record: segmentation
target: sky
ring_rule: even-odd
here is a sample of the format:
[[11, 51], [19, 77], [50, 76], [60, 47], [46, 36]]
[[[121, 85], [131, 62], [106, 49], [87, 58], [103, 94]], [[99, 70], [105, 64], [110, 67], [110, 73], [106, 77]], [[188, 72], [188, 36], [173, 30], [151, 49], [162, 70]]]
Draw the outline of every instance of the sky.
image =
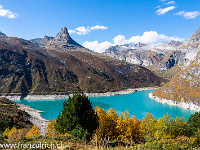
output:
[[140, 42], [145, 43], [155, 43], [173, 40], [183, 41], [189, 38], [200, 26], [200, 0], [0, 0], [0, 31], [4, 33], [8, 36], [20, 37], [29, 40], [31, 39], [44, 37], [44, 35], [55, 36], [59, 32], [62, 27], [67, 27], [72, 38], [82, 45], [97, 52], [102, 52], [107, 48], [111, 46], [123, 44], [131, 44]]

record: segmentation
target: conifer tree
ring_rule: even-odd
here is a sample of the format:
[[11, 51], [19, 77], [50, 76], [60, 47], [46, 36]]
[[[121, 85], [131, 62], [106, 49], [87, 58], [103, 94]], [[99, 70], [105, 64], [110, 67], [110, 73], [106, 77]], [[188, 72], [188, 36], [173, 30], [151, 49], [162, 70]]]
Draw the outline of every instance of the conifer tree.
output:
[[61, 113], [56, 120], [56, 130], [61, 133], [71, 132], [73, 130], [78, 126], [80, 126], [86, 131], [88, 131], [89, 135], [92, 136], [92, 133], [97, 129], [98, 125], [98, 118], [95, 112], [92, 107], [91, 103], [87, 96], [83, 94], [76, 94], [72, 97], [69, 97], [68, 101], [65, 101], [63, 104], [63, 109]]

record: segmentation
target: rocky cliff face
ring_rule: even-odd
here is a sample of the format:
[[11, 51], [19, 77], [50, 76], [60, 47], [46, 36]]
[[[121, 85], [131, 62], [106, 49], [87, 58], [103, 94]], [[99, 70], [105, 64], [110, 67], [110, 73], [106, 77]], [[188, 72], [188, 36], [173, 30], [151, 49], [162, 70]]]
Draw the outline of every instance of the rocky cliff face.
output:
[[194, 60], [190, 60], [184, 70], [183, 70], [174, 77], [171, 81], [167, 83], [162, 87], [155, 91], [153, 94], [154, 95], [158, 97], [163, 98], [170, 100], [179, 101], [188, 103], [192, 103], [196, 105], [200, 106], [200, 51], [198, 48], [200, 43], [199, 40], [200, 30], [199, 30], [181, 46], [185, 47], [183, 48], [186, 49], [192, 49], [197, 51]]
[[136, 64], [141, 65], [147, 67], [153, 71], [165, 71], [171, 68], [180, 62], [184, 54], [183, 52], [175, 50], [183, 43], [176, 41], [170, 41], [170, 42], [155, 44], [143, 44], [141, 43], [129, 45], [119, 45], [111, 47], [105, 51], [105, 54], [112, 57], [129, 62], [133, 64]]
[[[69, 36], [66, 28], [63, 28], [59, 34], [55, 38], [45, 37], [42, 44], [46, 46], [45, 47], [23, 39], [12, 37], [0, 37], [0, 93], [5, 95], [16, 94], [22, 95], [31, 94], [53, 94], [57, 93], [59, 94], [79, 92], [102, 92], [122, 90], [127, 88], [142, 87], [157, 86], [165, 80], [157, 76], [147, 69], [143, 67], [115, 59], [104, 55], [91, 52], [83, 48], [72, 39]], [[73, 49], [69, 45], [73, 45]]]

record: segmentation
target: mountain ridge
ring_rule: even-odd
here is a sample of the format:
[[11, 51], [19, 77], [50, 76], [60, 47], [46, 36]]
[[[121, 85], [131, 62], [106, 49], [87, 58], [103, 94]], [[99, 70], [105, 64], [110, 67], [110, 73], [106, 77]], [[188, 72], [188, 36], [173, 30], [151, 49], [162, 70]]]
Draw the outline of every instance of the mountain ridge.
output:
[[[57, 40], [61, 37], [61, 44], [52, 42], [50, 46], [42, 46], [27, 40], [14, 37], [0, 37], [0, 85], [1, 83], [0, 92], [4, 95], [9, 95], [14, 94], [25, 95], [40, 94], [44, 95], [53, 94], [67, 94], [81, 92], [97, 92], [120, 91], [129, 88], [159, 86], [165, 80], [157, 76], [147, 69], [141, 66], [130, 64], [119, 60], [95, 53], [77, 45], [73, 45], [73, 48], [63, 46], [63, 42], [68, 39], [65, 29], [62, 33], [66, 34], [64, 37], [58, 33]], [[51, 37], [45, 37], [51, 40]]]

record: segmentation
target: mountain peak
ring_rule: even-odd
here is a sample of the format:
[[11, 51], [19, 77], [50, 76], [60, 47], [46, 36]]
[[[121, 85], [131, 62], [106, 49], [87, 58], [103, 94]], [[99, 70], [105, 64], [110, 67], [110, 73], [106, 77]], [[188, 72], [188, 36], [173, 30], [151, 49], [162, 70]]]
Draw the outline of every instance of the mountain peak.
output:
[[0, 31], [0, 35], [7, 36], [5, 34]]
[[200, 40], [200, 27], [189, 39], [190, 42], [196, 42]]
[[186, 47], [198, 48], [200, 44], [200, 27], [189, 39], [184, 42], [182, 47], [188, 48]]
[[62, 27], [64, 28], [61, 28], [60, 32], [54, 37], [46, 36], [45, 34], [44, 38], [40, 38], [31, 40], [33, 42], [37, 44], [38, 45], [46, 46], [50, 47], [48, 46], [59, 47], [69, 49], [80, 47], [82, 47], [82, 46], [72, 39], [69, 34], [68, 29], [66, 27]]
[[61, 33], [68, 34], [68, 31], [66, 27], [65, 27], [61, 28], [60, 34]]
[[193, 36], [197, 37], [196, 38], [200, 36], [200, 27], [195, 33]]
[[60, 31], [56, 36], [55, 39], [61, 40], [64, 41], [62, 40], [68, 41], [70, 37], [68, 31], [66, 27], [63, 27]]

